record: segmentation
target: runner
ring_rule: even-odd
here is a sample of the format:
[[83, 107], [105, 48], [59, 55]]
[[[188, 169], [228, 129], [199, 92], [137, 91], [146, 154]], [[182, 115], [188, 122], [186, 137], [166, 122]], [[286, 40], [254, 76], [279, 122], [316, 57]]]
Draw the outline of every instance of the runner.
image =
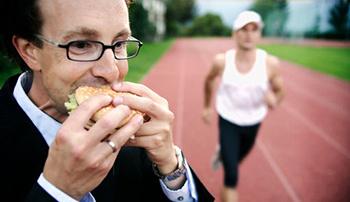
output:
[[233, 40], [237, 48], [228, 50], [227, 52], [216, 55], [212, 67], [205, 80], [205, 85], [203, 118], [206, 123], [209, 123], [212, 112], [211, 107], [210, 109], [215, 79], [221, 76], [221, 82], [216, 96], [216, 109], [219, 115], [220, 146], [218, 147], [216, 157], [214, 161], [214, 167], [216, 167], [218, 160], [222, 160], [224, 167], [224, 187], [222, 190], [222, 201], [238, 201], [238, 196], [236, 189], [238, 178], [238, 165], [247, 155], [253, 146], [261, 123], [265, 117], [269, 108], [274, 108], [279, 104], [283, 96], [282, 79], [278, 71], [279, 60], [275, 57], [268, 54], [264, 51], [255, 47], [261, 38], [261, 31], [263, 27], [263, 23], [259, 14], [252, 11], [244, 11], [238, 15], [233, 26]]

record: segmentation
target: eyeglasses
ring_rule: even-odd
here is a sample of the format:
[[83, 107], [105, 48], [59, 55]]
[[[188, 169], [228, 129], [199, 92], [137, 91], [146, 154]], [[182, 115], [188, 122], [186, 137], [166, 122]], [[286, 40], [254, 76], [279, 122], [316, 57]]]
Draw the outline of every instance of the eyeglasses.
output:
[[126, 40], [115, 41], [112, 45], [106, 45], [99, 41], [85, 40], [80, 40], [72, 41], [66, 44], [61, 44], [57, 42], [47, 39], [41, 35], [35, 35], [40, 41], [46, 42], [57, 47], [66, 49], [66, 54], [68, 59], [74, 61], [85, 62], [96, 61], [100, 59], [106, 49], [112, 49], [115, 59], [120, 60], [124, 60], [136, 57], [138, 55], [139, 51], [143, 44], [142, 42], [135, 38], [131, 36]]

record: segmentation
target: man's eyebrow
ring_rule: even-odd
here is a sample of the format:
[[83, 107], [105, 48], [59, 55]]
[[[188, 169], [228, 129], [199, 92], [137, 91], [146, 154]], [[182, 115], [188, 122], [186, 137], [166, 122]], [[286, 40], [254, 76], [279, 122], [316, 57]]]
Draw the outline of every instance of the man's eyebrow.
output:
[[65, 32], [64, 35], [63, 39], [66, 41], [67, 41], [72, 38], [76, 36], [82, 36], [90, 38], [97, 38], [99, 35], [97, 31], [95, 30], [84, 27], [78, 27], [77, 29], [70, 31]]
[[[97, 39], [100, 35], [98, 31], [84, 27], [80, 27], [76, 29], [71, 31], [66, 31], [68, 32], [64, 33], [63, 40], [66, 41], [67, 41], [74, 37], [78, 36], [82, 37], [81, 36], [88, 38]], [[131, 33], [130, 29], [123, 29], [115, 35], [115, 39], [120, 37], [127, 36], [127, 37], [131, 35]]]
[[131, 32], [130, 29], [124, 29], [122, 30], [116, 34], [114, 38], [116, 39], [120, 37], [125, 37], [123, 36], [127, 37], [131, 36]]

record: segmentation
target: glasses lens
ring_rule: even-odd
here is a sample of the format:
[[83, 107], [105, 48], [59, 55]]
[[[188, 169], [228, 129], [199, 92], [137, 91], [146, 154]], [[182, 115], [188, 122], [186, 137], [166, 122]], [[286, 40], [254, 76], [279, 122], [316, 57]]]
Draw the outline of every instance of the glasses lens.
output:
[[136, 56], [138, 52], [139, 48], [139, 43], [135, 41], [129, 41], [127, 47], [127, 54], [128, 58]]
[[74, 60], [87, 61], [92, 60], [96, 60], [100, 55], [103, 49], [103, 45], [97, 42], [91, 41], [73, 41], [68, 44], [68, 55], [70, 59]]
[[119, 59], [127, 59], [133, 57], [135, 57], [138, 51], [139, 47], [139, 45], [137, 41], [120, 41], [115, 44], [114, 52], [115, 50], [115, 56]]

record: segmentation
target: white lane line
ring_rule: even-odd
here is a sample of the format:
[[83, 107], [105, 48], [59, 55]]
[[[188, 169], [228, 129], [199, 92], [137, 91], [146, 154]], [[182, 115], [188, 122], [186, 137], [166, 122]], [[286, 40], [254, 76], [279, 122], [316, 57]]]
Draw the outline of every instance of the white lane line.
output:
[[350, 151], [348, 150], [332, 138], [318, 126], [313, 123], [306, 118], [302, 113], [300, 113], [296, 110], [290, 107], [286, 107], [282, 105], [280, 106], [291, 114], [295, 116], [301, 123], [305, 125], [316, 134], [329, 144], [336, 150], [340, 153], [342, 154], [349, 159], [350, 159]]
[[298, 196], [295, 191], [292, 187], [290, 183], [288, 182], [287, 178], [280, 168], [274, 160], [265, 146], [262, 141], [257, 141], [257, 144], [267, 161], [278, 178], [286, 191], [293, 202], [300, 202], [301, 200]]

